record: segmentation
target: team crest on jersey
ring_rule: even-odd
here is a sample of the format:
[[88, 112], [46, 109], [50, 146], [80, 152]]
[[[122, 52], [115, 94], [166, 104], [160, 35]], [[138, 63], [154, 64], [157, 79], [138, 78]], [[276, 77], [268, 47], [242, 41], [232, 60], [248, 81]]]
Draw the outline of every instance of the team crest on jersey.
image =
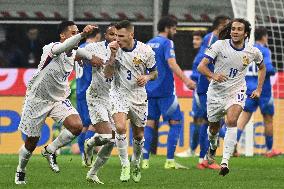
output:
[[132, 61], [133, 61], [133, 62], [135, 66], [140, 66], [138, 65], [142, 64], [143, 61], [142, 60], [140, 57], [141, 56], [135, 56]]
[[248, 66], [249, 64], [249, 58], [247, 56], [243, 56], [243, 64], [244, 66]]

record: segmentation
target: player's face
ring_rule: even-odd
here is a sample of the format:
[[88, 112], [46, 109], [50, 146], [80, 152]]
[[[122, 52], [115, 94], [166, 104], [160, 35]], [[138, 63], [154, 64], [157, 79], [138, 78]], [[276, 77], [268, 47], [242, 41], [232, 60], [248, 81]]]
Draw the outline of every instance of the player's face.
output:
[[218, 30], [221, 31], [224, 29], [227, 24], [229, 24], [230, 20], [228, 19], [227, 19], [220, 23], [219, 27], [218, 25]]
[[234, 43], [238, 43], [243, 42], [245, 38], [247, 35], [247, 33], [245, 33], [245, 25], [243, 23], [239, 22], [234, 22], [232, 23], [231, 32], [231, 38]]
[[125, 29], [127, 28], [124, 28], [117, 30], [117, 41], [120, 47], [122, 48], [126, 48], [132, 45], [131, 44], [131, 43], [134, 37], [134, 33], [129, 30]]
[[65, 31], [60, 34], [60, 39], [61, 37], [62, 42], [71, 37], [79, 33], [79, 31], [76, 25], [70, 25], [72, 26], [67, 26], [69, 27], [65, 30], [67, 31]]
[[115, 27], [113, 26], [108, 28], [107, 29], [105, 34], [105, 38], [108, 43], [113, 42], [111, 41], [116, 41], [117, 39], [117, 31]]
[[193, 48], [196, 49], [200, 48], [202, 41], [202, 37], [200, 36], [193, 36]]
[[173, 39], [174, 35], [178, 32], [176, 30], [176, 26], [171, 26], [173, 27], [166, 28], [166, 29], [168, 33], [168, 37], [169, 39]]

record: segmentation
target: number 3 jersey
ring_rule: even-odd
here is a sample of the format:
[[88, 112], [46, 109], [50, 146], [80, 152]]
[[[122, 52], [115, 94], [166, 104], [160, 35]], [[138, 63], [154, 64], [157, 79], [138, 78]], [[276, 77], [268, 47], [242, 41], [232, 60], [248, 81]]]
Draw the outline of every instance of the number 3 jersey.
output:
[[37, 70], [28, 84], [27, 89], [27, 95], [32, 98], [34, 97], [39, 98], [44, 100], [55, 101], [61, 101], [66, 99], [70, 94], [70, 88], [68, 82], [68, 77], [72, 71], [74, 66], [74, 62], [76, 51], [72, 50], [68, 53], [63, 52], [58, 55], [52, 54], [52, 48], [61, 43], [51, 43], [43, 47], [43, 52], [40, 63]]
[[117, 61], [116, 65], [116, 69], [117, 69], [115, 74], [114, 81], [112, 84], [112, 91], [118, 91], [129, 95], [134, 102], [140, 103], [144, 103], [147, 98], [146, 89], [145, 91], [145, 86], [141, 87], [137, 85], [137, 78], [142, 75], [146, 75], [148, 70], [155, 68], [156, 64], [155, 58], [155, 54], [151, 47], [139, 41], [135, 41], [133, 49], [128, 50], [120, 48], [117, 53], [116, 59]]
[[[100, 67], [93, 67], [92, 70], [92, 80], [89, 89], [88, 89], [94, 97], [98, 97], [107, 100], [109, 99], [109, 92], [111, 85], [112, 78], [107, 79], [104, 75], [104, 69], [105, 65], [104, 65]], [[100, 58], [104, 61], [104, 64], [109, 59], [111, 52], [107, 42], [105, 41], [100, 41], [102, 42], [90, 43], [85, 46], [85, 49], [91, 53], [91, 54], [96, 56]]]
[[220, 96], [227, 95], [230, 93], [234, 93], [238, 91], [242, 88], [245, 90], [246, 86], [245, 76], [247, 71], [247, 67], [251, 62], [255, 62], [257, 66], [263, 62], [263, 58], [261, 52], [257, 48], [252, 46], [247, 43], [245, 43], [243, 48], [240, 49], [234, 48], [230, 39], [220, 40], [216, 42], [206, 51], [205, 56], [214, 63], [215, 63], [214, 68], [214, 73], [224, 74], [228, 79], [227, 81], [219, 83], [219, 82], [213, 80], [210, 82], [209, 89], [211, 91], [213, 90], [218, 92]]

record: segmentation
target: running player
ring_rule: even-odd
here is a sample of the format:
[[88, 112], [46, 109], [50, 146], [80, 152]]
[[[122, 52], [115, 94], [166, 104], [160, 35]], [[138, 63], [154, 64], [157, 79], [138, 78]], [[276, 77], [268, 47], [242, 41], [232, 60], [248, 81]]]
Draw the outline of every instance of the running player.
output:
[[[91, 125], [91, 123], [86, 98], [86, 91], [90, 84], [92, 79], [92, 66], [89, 64], [84, 64], [84, 66], [79, 65], [79, 63], [75, 63], [76, 71], [76, 91], [77, 109], [83, 124], [83, 128], [81, 133], [77, 138], [79, 148], [82, 159], [82, 165], [84, 166], [88, 166], [85, 164], [84, 149], [84, 145], [85, 139], [91, 138], [94, 134], [95, 129], [89, 125]], [[86, 39], [86, 42], [80, 45], [80, 48], [84, 48], [87, 44], [100, 41], [100, 32], [97, 28], [97, 30], [94, 30], [92, 34], [88, 35]]]
[[118, 43], [115, 47], [111, 42], [116, 40], [117, 36], [115, 25], [113, 23], [107, 27], [105, 35], [105, 40], [97, 43], [91, 43], [86, 45], [85, 49], [99, 57], [107, 63], [102, 67], [94, 67], [92, 71], [92, 80], [91, 84], [88, 89], [86, 96], [90, 115], [92, 123], [92, 127], [96, 128], [96, 134], [91, 138], [86, 140], [84, 145], [85, 157], [85, 162], [89, 167], [92, 163], [93, 153], [93, 146], [102, 146], [92, 167], [87, 174], [87, 180], [98, 184], [105, 184], [100, 181], [97, 175], [100, 168], [106, 163], [110, 156], [115, 142], [112, 134], [109, 92], [113, 78], [106, 78], [104, 73], [104, 69], [107, 65], [114, 64], [115, 59], [114, 58], [118, 49]]
[[[254, 61], [259, 69], [258, 86], [252, 93], [250, 97], [252, 98], [256, 98], [260, 97], [265, 76], [265, 66], [263, 63], [262, 54], [257, 48], [245, 43], [246, 38], [249, 37], [251, 29], [249, 22], [243, 19], [233, 19], [220, 34], [220, 40], [216, 42], [206, 51], [205, 56], [198, 67], [198, 71], [202, 74], [211, 79], [207, 94], [207, 108], [209, 125], [208, 132], [208, 136], [210, 144], [207, 155], [208, 162], [215, 161], [215, 155], [217, 147], [218, 135], [220, 127], [220, 121], [226, 113], [226, 122], [227, 128], [224, 140], [223, 155], [221, 163], [221, 169], [219, 174], [224, 176], [229, 173], [229, 169], [228, 165], [231, 154], [232, 156], [237, 139], [237, 121], [244, 105], [246, 96], [245, 92], [246, 90], [245, 75], [249, 64]], [[214, 73], [208, 68], [208, 64], [212, 63], [215, 62], [214, 69]]]
[[91, 60], [90, 63], [94, 66], [100, 66], [103, 62], [98, 58], [93, 56], [85, 50], [80, 48], [76, 51], [78, 43], [97, 27], [89, 25], [84, 28], [83, 32], [78, 34], [78, 27], [71, 21], [62, 21], [58, 27], [58, 31], [60, 38], [60, 42], [51, 43], [43, 47], [43, 52], [40, 63], [37, 70], [28, 84], [21, 120], [19, 128], [27, 137], [25, 143], [19, 150], [19, 163], [16, 170], [15, 179], [15, 184], [26, 184], [25, 174], [26, 170], [26, 166], [36, 146], [41, 134], [41, 127], [44, 123], [47, 116], [49, 116], [58, 122], [63, 122], [66, 129], [63, 129], [56, 139], [42, 150], [42, 155], [47, 159], [51, 169], [55, 172], [59, 172], [59, 168], [56, 161], [56, 150], [72, 141], [75, 137], [79, 135], [82, 129], [82, 122], [75, 108], [73, 108], [70, 102], [67, 98], [71, 92], [68, 83], [68, 77], [72, 70], [73, 71], [75, 55]]
[[132, 163], [133, 167], [131, 173], [132, 178], [135, 182], [139, 182], [141, 178], [140, 164], [140, 160], [144, 143], [144, 128], [146, 123], [148, 111], [147, 95], [145, 86], [148, 81], [156, 79], [157, 73], [155, 62], [155, 54], [151, 48], [151, 47], [141, 42], [134, 39], [134, 26], [129, 21], [125, 20], [118, 23], [116, 27], [118, 35], [117, 42], [119, 44], [120, 48], [117, 53], [116, 58], [116, 67], [113, 84], [112, 84], [110, 92], [112, 111], [112, 117], [113, 117], [116, 129], [116, 134], [115, 138], [122, 167], [120, 178], [121, 181], [125, 182], [130, 179], [130, 164], [128, 158], [128, 146], [126, 134], [127, 127], [125, 122], [129, 117], [132, 128], [133, 134], [133, 150]]
[[[266, 75], [263, 88], [261, 95], [259, 99], [253, 99], [249, 97], [246, 99], [245, 107], [238, 120], [238, 130], [237, 141], [239, 141], [244, 128], [250, 119], [252, 115], [252, 113], [256, 111], [257, 107], [259, 106], [263, 117], [265, 129], [265, 137], [267, 152], [265, 155], [267, 157], [271, 157], [276, 156], [281, 154], [281, 152], [272, 148], [273, 146], [273, 123], [274, 107], [274, 103], [272, 93], [272, 89], [270, 80], [270, 76], [275, 75], [275, 69], [272, 64], [271, 57], [271, 52], [267, 46], [268, 42], [268, 36], [266, 28], [260, 27], [255, 30], [255, 47], [259, 49], [263, 56], [264, 61], [266, 68]], [[258, 71], [257, 66], [253, 63], [248, 67], [248, 71], [246, 75], [247, 93], [246, 91], [247, 96], [250, 96], [257, 87], [257, 81]]]
[[176, 95], [175, 94], [173, 73], [175, 73], [185, 84], [189, 89], [195, 89], [195, 82], [188, 78], [182, 71], [176, 62], [173, 40], [171, 40], [176, 32], [177, 21], [171, 17], [167, 16], [160, 19], [158, 23], [158, 27], [159, 35], [150, 40], [148, 43], [152, 48], [156, 54], [156, 59], [159, 75], [158, 79], [154, 81], [150, 81], [146, 86], [148, 98], [149, 112], [147, 123], [145, 130], [145, 144], [143, 156], [142, 168], [144, 169], [149, 168], [149, 154], [153, 137], [154, 127], [159, 121], [161, 113], [165, 122], [168, 121], [170, 126], [167, 142], [167, 159], [164, 166], [165, 169], [185, 168], [174, 161], [174, 155], [182, 126], [182, 116]]

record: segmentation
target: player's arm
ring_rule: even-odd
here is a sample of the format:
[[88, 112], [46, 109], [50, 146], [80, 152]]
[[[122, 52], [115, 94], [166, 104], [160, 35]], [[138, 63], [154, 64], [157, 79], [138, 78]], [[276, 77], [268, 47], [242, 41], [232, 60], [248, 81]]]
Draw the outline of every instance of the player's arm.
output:
[[88, 63], [92, 65], [93, 66], [102, 66], [103, 62], [103, 60], [96, 56], [91, 54], [89, 51], [84, 48], [78, 48], [76, 55], [77, 56], [82, 58], [85, 59], [89, 60], [90, 61], [85, 61]]
[[275, 74], [275, 70], [276, 72], [275, 68], [274, 68], [272, 63], [270, 50], [267, 47], [263, 53], [263, 60], [265, 64], [266, 70], [266, 76], [276, 75]]
[[96, 28], [97, 28], [96, 26], [88, 25], [82, 30], [84, 31], [67, 39], [62, 43], [57, 43], [59, 44], [54, 45], [51, 51], [52, 54], [54, 55], [58, 55], [64, 52], [70, 51], [72, 49], [76, 46], [77, 46], [79, 42], [89, 34]]
[[177, 63], [175, 58], [169, 58], [168, 61], [167, 60], [169, 66], [174, 73], [175, 74], [183, 81], [188, 88], [194, 90], [196, 86], [195, 82], [186, 76]]
[[104, 69], [104, 74], [106, 78], [112, 78], [115, 72], [116, 55], [119, 47], [118, 43], [115, 40], [113, 43], [112, 41], [109, 45], [111, 52], [110, 58], [109, 59], [106, 63], [106, 65]]
[[251, 98], [259, 98], [261, 94], [266, 74], [266, 68], [264, 62], [263, 64], [263, 59], [262, 55], [260, 51], [257, 51], [255, 59], [255, 62], [258, 67], [259, 71], [258, 69], [258, 84], [256, 90], [253, 91], [251, 95]]

